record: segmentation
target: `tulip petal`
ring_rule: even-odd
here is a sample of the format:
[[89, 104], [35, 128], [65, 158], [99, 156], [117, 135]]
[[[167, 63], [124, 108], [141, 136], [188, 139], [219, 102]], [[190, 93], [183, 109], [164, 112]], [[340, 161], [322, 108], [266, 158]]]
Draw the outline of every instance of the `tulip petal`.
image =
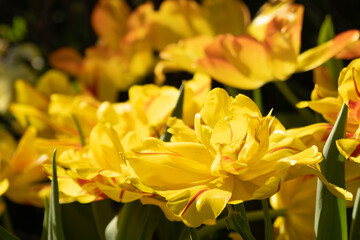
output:
[[319, 66], [340, 52], [344, 48], [348, 45], [358, 40], [360, 34], [358, 30], [349, 30], [337, 35], [334, 39], [329, 41], [314, 48], [308, 50], [304, 52], [298, 56], [298, 62], [297, 71], [307, 71], [315, 68]]

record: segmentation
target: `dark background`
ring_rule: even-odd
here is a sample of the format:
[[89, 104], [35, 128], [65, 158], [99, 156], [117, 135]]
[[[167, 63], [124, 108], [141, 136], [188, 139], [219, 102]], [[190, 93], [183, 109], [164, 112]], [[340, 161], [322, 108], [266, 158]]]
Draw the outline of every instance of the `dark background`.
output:
[[[14, 16], [21, 16], [27, 21], [27, 33], [24, 40], [34, 43], [39, 46], [44, 56], [63, 46], [71, 46], [81, 51], [95, 43], [96, 37], [90, 25], [90, 16], [93, 8], [97, 1], [95, 0], [0, 0], [0, 24], [11, 24]], [[342, 1], [336, 0], [302, 0], [296, 2], [305, 5], [305, 10], [302, 49], [307, 49], [316, 45], [317, 35], [320, 25], [327, 14], [331, 14], [335, 27], [336, 33], [353, 28], [360, 29], [360, 19], [359, 14], [360, 2], [355, 0], [346, 0]], [[249, 8], [253, 17], [256, 12], [265, 1], [263, 0], [244, 0]], [[128, 0], [130, 6], [134, 8], [139, 4], [143, 2], [142, 0]], [[162, 0], [154, 0], [155, 5], [159, 5]]]

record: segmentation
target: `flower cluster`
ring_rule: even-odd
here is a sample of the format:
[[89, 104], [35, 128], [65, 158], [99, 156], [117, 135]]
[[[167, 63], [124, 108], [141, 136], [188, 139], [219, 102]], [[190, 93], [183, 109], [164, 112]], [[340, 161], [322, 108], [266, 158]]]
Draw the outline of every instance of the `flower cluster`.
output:
[[[19, 78], [15, 83], [16, 98], [8, 108], [14, 119], [10, 128], [20, 135], [18, 143], [4, 128], [0, 132], [0, 193], [15, 202], [41, 206], [50, 195], [50, 180], [54, 174], [51, 162], [53, 148], [57, 149], [56, 169], [60, 203], [90, 203], [108, 198], [126, 204], [139, 200], [142, 204], [159, 206], [169, 221], [181, 221], [190, 228], [217, 224], [218, 216], [227, 211], [226, 206], [236, 206], [252, 200], [263, 200], [271, 197], [270, 202], [275, 210], [286, 209], [287, 213], [273, 222], [279, 239], [308, 239], [314, 237], [316, 179], [332, 194], [347, 201], [350, 207], [360, 183], [360, 139], [359, 135], [360, 59], [354, 60], [340, 72], [337, 87], [327, 68], [320, 65], [334, 58], [352, 59], [359, 56], [360, 30], [348, 30], [315, 47], [300, 53], [304, 7], [289, 0], [265, 3], [252, 20], [246, 5], [239, 0], [204, 0], [199, 3], [194, 0], [164, 1], [157, 10], [151, 2], [142, 3], [133, 12], [124, 0], [100, 0], [93, 11], [92, 26], [98, 37], [97, 43], [86, 50], [84, 56], [68, 46], [60, 49], [50, 55], [50, 64], [55, 67], [38, 78], [35, 85]], [[321, 114], [326, 121], [296, 128], [286, 128], [278, 118], [262, 111], [261, 101], [239, 93], [229, 96], [230, 89], [255, 90], [270, 82], [285, 82], [293, 73], [314, 70], [315, 88], [311, 95], [312, 100], [298, 103], [297, 107], [308, 107]], [[327, 179], [325, 161], [322, 153], [332, 138], [330, 133], [338, 128], [335, 124], [343, 104], [348, 106], [349, 116], [345, 126], [344, 137], [336, 141], [337, 150], [345, 157], [345, 186]], [[183, 71], [191, 73], [192, 79], [184, 80], [180, 89], [174, 87], [170, 73]], [[117, 102], [118, 91], [128, 91], [128, 100]], [[154, 83], [146, 83], [148, 76], [153, 73]], [[214, 87], [213, 79], [224, 88]]]

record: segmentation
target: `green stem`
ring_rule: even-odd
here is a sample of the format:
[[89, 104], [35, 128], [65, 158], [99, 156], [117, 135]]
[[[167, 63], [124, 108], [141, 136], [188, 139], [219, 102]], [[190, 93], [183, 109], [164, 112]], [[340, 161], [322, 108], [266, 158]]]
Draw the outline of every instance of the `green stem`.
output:
[[258, 88], [253, 90], [253, 99], [255, 103], [256, 103], [261, 113], [264, 114], [263, 103], [262, 99], [261, 88]]
[[268, 203], [268, 199], [265, 199], [261, 200], [261, 201], [264, 214], [265, 230], [265, 239], [268, 240], [273, 240], [274, 238], [272, 227], [272, 224], [269, 211]]
[[[5, 206], [5, 208], [2, 214], [2, 220], [4, 228], [8, 230], [9, 232], [13, 233], [13, 228], [10, 217], [9, 213], [7, 209], [7, 206]], [[3, 200], [5, 205], [5, 201], [3, 198], [2, 200], [2, 202]]]
[[359, 186], [357, 192], [356, 197], [354, 202], [354, 206], [352, 214], [352, 221], [350, 231], [350, 238], [348, 239], [353, 240], [360, 239], [360, 227], [359, 229], [360, 223], [360, 188]]
[[[184, 91], [185, 87], [185, 82], [182, 82], [182, 83], [179, 89], [179, 96], [176, 104], [174, 108], [171, 116], [180, 119], [182, 118], [183, 110]], [[169, 127], [166, 124], [166, 128], [164, 132], [160, 137], [161, 140], [165, 142], [170, 142], [170, 140], [172, 136], [172, 134], [167, 131]]]
[[304, 120], [306, 120], [310, 123], [314, 122], [314, 115], [307, 109], [300, 109], [296, 107], [296, 105], [299, 101], [299, 99], [297, 97], [285, 82], [279, 81], [274, 81], [274, 83], [277, 88], [282, 94], [286, 99], [295, 109], [301, 116]]
[[[252, 211], [247, 213], [247, 217], [249, 222], [263, 220], [264, 218], [264, 211], [262, 210], [258, 210], [256, 211]], [[278, 209], [280, 210], [269, 209], [269, 215], [271, 219], [273, 219], [279, 216], [285, 216], [286, 214], [286, 209]]]
[[232, 230], [238, 232], [244, 240], [255, 240], [254, 236], [252, 235], [248, 220], [247, 221], [246, 212], [243, 202], [239, 204], [235, 205], [227, 205], [229, 214], [228, 215], [225, 221], [226, 221], [226, 225], [228, 229], [228, 230]]
[[193, 228], [189, 227], [185, 227], [180, 237], [178, 238], [181, 240], [199, 240], [198, 232]]
[[102, 215], [101, 206], [98, 205], [97, 202], [92, 202], [91, 204], [91, 208], [95, 223], [98, 234], [101, 240], [105, 240], [105, 230], [107, 222], [104, 222], [100, 220]]
[[84, 135], [82, 131], [81, 127], [75, 115], [73, 114], [72, 113], [72, 117], [78, 130], [79, 135], [81, 144], [84, 147], [86, 145]]
[[222, 229], [226, 228], [226, 218], [221, 218], [223, 219], [218, 220], [216, 224], [217, 225], [210, 225], [204, 226], [198, 230], [198, 237], [201, 239], [208, 239], [215, 233]]
[[[216, 225], [208, 225], [201, 227], [198, 231], [198, 235], [200, 239], [207, 239], [215, 233], [220, 230], [226, 228], [226, 218], [222, 218], [217, 221]], [[255, 211], [251, 211], [246, 213], [247, 219], [250, 222], [258, 221], [264, 219], [264, 211], [262, 210], [257, 210]], [[269, 209], [269, 214], [271, 219], [273, 219], [279, 216], [285, 216], [286, 214], [286, 209], [278, 209], [280, 210]]]

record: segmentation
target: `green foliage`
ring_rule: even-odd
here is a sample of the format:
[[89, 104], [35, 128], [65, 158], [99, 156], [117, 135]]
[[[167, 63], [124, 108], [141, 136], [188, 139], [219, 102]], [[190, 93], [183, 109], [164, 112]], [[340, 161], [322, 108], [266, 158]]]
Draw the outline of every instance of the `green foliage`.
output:
[[[183, 106], [184, 92], [185, 83], [183, 82], [179, 89], [179, 96], [173, 111], [171, 116], [174, 117], [181, 119], [182, 117]], [[171, 138], [172, 134], [167, 131], [168, 127], [167, 125], [166, 128], [164, 132], [160, 138], [162, 140], [165, 142], [169, 142]]]
[[[315, 238], [320, 240], [337, 239], [347, 239], [347, 230], [346, 207], [346, 201], [338, 198], [331, 194], [322, 182], [318, 180], [316, 200], [315, 221]], [[347, 118], [348, 108], [346, 104], [343, 104], [343, 106], [335, 124], [325, 144], [323, 151], [324, 160], [320, 164], [322, 172], [326, 179], [331, 183], [344, 188], [345, 186], [345, 174], [344, 157], [339, 152], [336, 145], [336, 140], [345, 137], [345, 129]]]
[[10, 42], [18, 42], [23, 40], [27, 32], [27, 26], [26, 22], [24, 18], [19, 16], [15, 16], [12, 21], [12, 25], [2, 24], [0, 24], [0, 36]]
[[105, 233], [106, 240], [120, 240], [124, 239], [139, 240], [149, 240], [153, 239], [154, 232], [157, 227], [162, 213], [159, 207], [151, 205], [143, 205], [138, 201], [129, 203], [125, 203], [118, 214], [111, 221], [106, 228]]
[[4, 227], [0, 226], [0, 239], [5, 240], [19, 240], [19, 238], [18, 238], [6, 230]]
[[360, 200], [360, 187], [358, 187], [357, 194], [354, 202], [354, 206], [352, 216], [352, 220], [350, 232], [350, 240], [355, 240], [360, 239]]
[[[335, 36], [335, 32], [333, 23], [330, 15], [327, 15], [324, 20], [319, 31], [318, 39], [318, 43], [319, 45], [334, 38]], [[331, 74], [332, 78], [335, 82], [335, 86], [337, 86], [337, 80], [340, 72], [344, 66], [341, 60], [332, 58], [325, 63], [324, 64], [325, 67], [328, 68]]]
[[53, 153], [52, 164], [53, 176], [51, 184], [51, 189], [50, 202], [48, 210], [48, 213], [44, 212], [48, 215], [47, 240], [65, 240], [65, 239], [62, 226], [60, 209], [59, 202], [59, 198], [58, 183], [57, 179], [56, 158], [56, 148]]
[[229, 230], [232, 230], [238, 232], [244, 240], [255, 240], [254, 236], [252, 235], [248, 220], [247, 221], [246, 212], [243, 202], [239, 204], [234, 206], [232, 205], [228, 205], [229, 214], [226, 220], [226, 225]]

